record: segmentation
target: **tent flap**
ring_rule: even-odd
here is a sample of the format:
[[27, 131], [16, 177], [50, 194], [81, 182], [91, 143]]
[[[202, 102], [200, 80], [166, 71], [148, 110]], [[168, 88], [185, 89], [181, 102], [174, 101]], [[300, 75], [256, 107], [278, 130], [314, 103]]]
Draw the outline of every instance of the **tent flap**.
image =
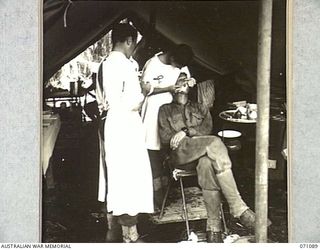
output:
[[[258, 21], [258, 1], [140, 1], [73, 1], [65, 15], [68, 1], [45, 0], [44, 7], [44, 81], [48, 80], [51, 76], [65, 64], [98, 40], [112, 28], [112, 24], [126, 17], [131, 19], [142, 34], [148, 34], [153, 27], [158, 35], [156, 42], [161, 40], [176, 43], [185, 43], [190, 45], [195, 53], [195, 62], [203, 67], [221, 75], [227, 74], [236, 68], [244, 68], [253, 75], [249, 78], [255, 79], [256, 69]], [[285, 42], [284, 44], [285, 34], [285, 0], [275, 1], [274, 6], [275, 10], [273, 23], [275, 28], [273, 32], [277, 35], [272, 44], [272, 53], [278, 57], [273, 59], [275, 66], [272, 70], [276, 76], [283, 71], [283, 63], [276, 63], [285, 61]], [[64, 15], [68, 26], [64, 28]]]

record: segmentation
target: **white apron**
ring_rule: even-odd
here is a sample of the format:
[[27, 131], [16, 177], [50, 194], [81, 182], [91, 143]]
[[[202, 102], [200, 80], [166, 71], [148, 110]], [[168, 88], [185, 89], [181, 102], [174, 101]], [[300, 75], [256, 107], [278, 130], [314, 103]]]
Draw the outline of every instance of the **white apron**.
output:
[[106, 121], [105, 128], [105, 146], [108, 181], [107, 205], [108, 211], [113, 211], [114, 215], [128, 214], [133, 216], [139, 213], [149, 213], [153, 212], [153, 188], [151, 167], [149, 161], [149, 157], [146, 149], [144, 140], [145, 136], [140, 115], [137, 111], [121, 112], [116, 109], [114, 110], [109, 110]]

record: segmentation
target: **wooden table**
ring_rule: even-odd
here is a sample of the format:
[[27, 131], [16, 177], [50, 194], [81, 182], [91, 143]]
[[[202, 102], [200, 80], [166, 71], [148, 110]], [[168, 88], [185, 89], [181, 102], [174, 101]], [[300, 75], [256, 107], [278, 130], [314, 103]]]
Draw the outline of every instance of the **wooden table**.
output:
[[75, 95], [76, 94], [71, 94], [70, 92], [66, 91], [60, 91], [56, 92], [50, 93], [46, 95], [45, 96], [46, 102], [53, 102], [53, 106], [56, 107], [56, 102], [59, 101], [64, 101], [62, 100], [69, 101], [75, 103], [81, 104], [80, 102], [80, 98], [85, 94], [80, 91], [79, 90], [79, 94]]
[[256, 123], [256, 119], [251, 119], [235, 118], [233, 117], [236, 112], [236, 110], [225, 110], [227, 111], [222, 111], [219, 115], [220, 118], [227, 121], [237, 123]]
[[43, 173], [46, 177], [46, 173], [49, 166], [49, 162], [52, 155], [59, 132], [61, 124], [61, 122], [60, 118], [58, 114], [45, 113], [43, 116], [43, 134], [42, 163]]

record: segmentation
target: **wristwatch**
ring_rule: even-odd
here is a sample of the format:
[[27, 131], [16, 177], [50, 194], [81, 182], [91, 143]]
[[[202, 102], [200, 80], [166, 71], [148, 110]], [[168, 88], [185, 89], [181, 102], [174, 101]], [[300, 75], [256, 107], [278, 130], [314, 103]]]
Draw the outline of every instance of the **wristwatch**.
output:
[[190, 136], [190, 133], [188, 128], [187, 127], [183, 127], [181, 130], [186, 133], [187, 136]]

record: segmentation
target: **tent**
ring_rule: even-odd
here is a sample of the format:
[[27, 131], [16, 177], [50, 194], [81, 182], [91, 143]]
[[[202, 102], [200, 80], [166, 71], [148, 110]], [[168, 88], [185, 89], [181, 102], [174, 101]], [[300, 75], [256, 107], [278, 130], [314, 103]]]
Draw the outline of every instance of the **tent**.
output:
[[[125, 18], [131, 20], [137, 28], [153, 47], [165, 48], [169, 43], [187, 43], [194, 49], [195, 57], [193, 68], [195, 73], [200, 69], [199, 77], [211, 75], [226, 76], [235, 73], [235, 80], [254, 96], [256, 92], [256, 79], [258, 32], [258, 1], [108, 1], [44, 0], [44, 27], [44, 45], [43, 49], [44, 63], [43, 76], [45, 82], [66, 63], [79, 54], [92, 44], [98, 40], [112, 28], [113, 23]], [[285, 13], [285, 0], [276, 0], [273, 8], [272, 65], [272, 84], [285, 88], [285, 65], [286, 59], [285, 26], [286, 22]]]
[[[268, 34], [264, 37], [261, 33], [267, 33], [263, 30], [264, 22], [260, 20], [260, 40], [258, 36], [259, 10], [259, 1], [158, 1], [154, 2], [144, 1], [64, 1], [44, 0], [44, 81], [48, 80], [59, 68], [83, 51], [109, 31], [114, 23], [128, 17], [146, 39], [145, 43], [155, 47], [164, 48], [171, 43], [185, 43], [191, 45], [195, 52], [194, 69], [199, 69], [204, 74], [224, 76], [234, 74], [233, 80], [246, 88], [254, 96], [257, 88], [260, 98], [261, 120], [258, 116], [257, 137], [257, 169], [265, 171], [255, 181], [263, 187], [256, 196], [256, 203], [261, 203], [263, 207], [259, 211], [258, 221], [261, 225], [266, 224], [261, 218], [266, 219], [267, 209], [267, 186], [266, 182], [267, 172], [268, 137], [269, 109], [269, 85], [268, 78], [270, 73], [268, 69], [269, 61], [268, 57], [264, 60], [261, 55], [268, 52]], [[272, 20], [271, 74], [271, 85], [281, 93], [285, 93], [286, 79], [286, 44], [285, 40], [286, 30], [286, 0], [274, 0]], [[267, 17], [271, 17], [268, 7], [272, 6], [271, 1], [262, 1], [265, 13], [261, 15], [266, 23], [271, 24]], [[258, 50], [260, 54], [260, 87], [256, 88]], [[265, 241], [266, 229], [264, 225], [262, 232], [257, 235], [258, 241]], [[263, 43], [267, 43], [263, 52]]]

